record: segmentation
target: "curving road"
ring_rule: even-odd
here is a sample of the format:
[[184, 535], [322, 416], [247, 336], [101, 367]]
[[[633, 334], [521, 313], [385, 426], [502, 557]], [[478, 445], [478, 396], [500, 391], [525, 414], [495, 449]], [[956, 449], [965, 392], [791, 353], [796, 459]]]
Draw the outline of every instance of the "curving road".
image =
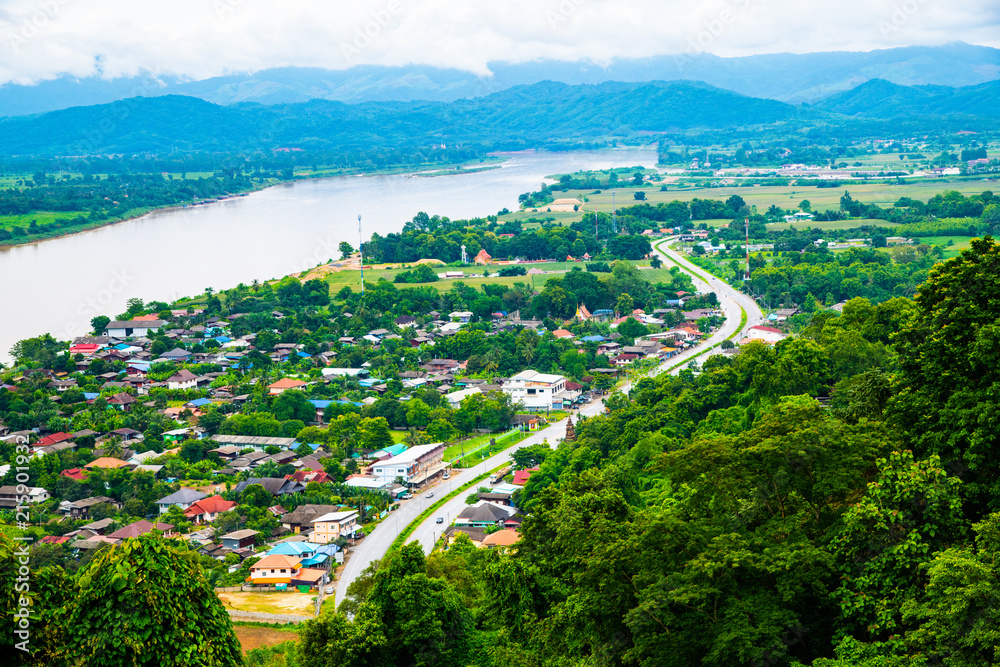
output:
[[[470, 481], [479, 475], [509, 462], [512, 453], [523, 447], [541, 443], [546, 439], [553, 447], [565, 434], [566, 420], [561, 420], [539, 431], [513, 447], [482, 462], [475, 467], [453, 472], [449, 480], [442, 480], [409, 501], [401, 501], [401, 507], [376, 527], [351, 553], [336, 585], [336, 601], [344, 600], [349, 585], [372, 560], [381, 558], [402, 530], [418, 517], [423, 510], [439, 498], [427, 499], [425, 493], [434, 492], [436, 496], [444, 495]], [[703, 355], [707, 348], [738, 332], [741, 319], [741, 307], [747, 311], [747, 322], [744, 330], [763, 321], [763, 314], [752, 299], [688, 262], [683, 256], [666, 247], [669, 239], [657, 245], [656, 250], [664, 260], [668, 257], [692, 275], [696, 289], [702, 292], [715, 291], [726, 318], [725, 323], [704, 343], [666, 361], [648, 374], [655, 375], [672, 368], [674, 373], [679, 372], [684, 361]], [[467, 493], [461, 493], [446, 503], [417, 527], [409, 539], [419, 541], [427, 553], [448, 525], [465, 507], [465, 496], [474, 491], [471, 487]], [[578, 415], [593, 416], [604, 412], [603, 400], [596, 400], [580, 408]], [[628, 383], [621, 389], [627, 393], [630, 387]], [[443, 524], [435, 523], [438, 517], [443, 517]]]

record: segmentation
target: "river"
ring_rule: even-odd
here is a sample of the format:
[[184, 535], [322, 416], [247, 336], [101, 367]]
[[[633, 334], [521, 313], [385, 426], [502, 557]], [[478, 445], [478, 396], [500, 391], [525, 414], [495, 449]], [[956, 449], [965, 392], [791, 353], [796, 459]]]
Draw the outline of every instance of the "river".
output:
[[8, 352], [16, 341], [47, 332], [62, 340], [88, 334], [90, 318], [99, 315], [115, 316], [125, 311], [127, 298], [166, 301], [202, 293], [206, 288], [225, 289], [237, 284], [280, 277], [340, 257], [336, 246], [345, 240], [358, 247], [357, 215], [362, 214], [365, 237], [399, 231], [419, 210], [455, 219], [491, 215], [505, 207], [516, 211], [518, 194], [538, 189], [546, 175], [589, 169], [656, 164], [656, 150], [549, 152], [514, 154], [498, 168], [469, 174], [414, 178], [403, 175], [338, 177], [303, 181], [276, 186], [242, 197], [199, 207], [159, 211], [144, 217], [61, 238], [0, 250], [0, 361], [10, 363]]

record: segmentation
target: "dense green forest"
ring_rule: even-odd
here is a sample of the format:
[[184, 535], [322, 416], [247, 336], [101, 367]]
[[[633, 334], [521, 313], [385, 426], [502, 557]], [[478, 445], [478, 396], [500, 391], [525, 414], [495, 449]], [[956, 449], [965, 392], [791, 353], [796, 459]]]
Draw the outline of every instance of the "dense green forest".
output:
[[249, 153], [283, 147], [344, 152], [461, 143], [487, 150], [549, 147], [578, 148], [620, 140], [637, 141], [651, 133], [679, 138], [699, 137], [702, 144], [760, 138], [762, 126], [771, 134], [828, 145], [859, 137], [888, 136], [901, 138], [934, 132], [947, 135], [966, 129], [971, 121], [980, 131], [997, 129], [997, 117], [989, 103], [970, 107], [966, 98], [988, 95], [994, 83], [980, 88], [950, 89], [953, 100], [941, 91], [923, 107], [908, 98], [922, 94], [902, 86], [900, 95], [910, 107], [907, 116], [882, 120], [886, 101], [858, 91], [851, 102], [824, 108], [750, 97], [695, 81], [607, 82], [594, 85], [572, 85], [548, 81], [454, 102], [369, 102], [354, 104], [323, 100], [266, 106], [255, 102], [220, 106], [199, 99], [174, 95], [151, 98], [131, 98], [108, 104], [66, 109], [39, 115], [0, 119], [0, 155], [66, 155], [137, 154], [210, 151]]

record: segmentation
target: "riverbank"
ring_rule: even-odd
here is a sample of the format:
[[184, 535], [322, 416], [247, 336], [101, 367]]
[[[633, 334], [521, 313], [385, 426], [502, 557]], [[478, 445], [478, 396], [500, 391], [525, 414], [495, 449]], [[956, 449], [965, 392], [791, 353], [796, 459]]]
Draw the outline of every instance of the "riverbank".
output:
[[[29, 245], [66, 237], [142, 218], [154, 213], [209, 206], [277, 186], [318, 179], [357, 176], [377, 176], [410, 175], [414, 177], [428, 177], [476, 173], [500, 168], [506, 158], [487, 156], [470, 166], [459, 165], [450, 169], [434, 171], [416, 171], [420, 169], [439, 167], [452, 163], [435, 162], [418, 165], [401, 165], [368, 171], [355, 169], [329, 169], [301, 170], [295, 173], [291, 179], [272, 179], [244, 188], [237, 188], [209, 203], [187, 204], [176, 202], [162, 206], [136, 208], [119, 215], [97, 220], [64, 226], [54, 230], [37, 233], [28, 233], [15, 239], [0, 240], [0, 250]], [[12, 231], [16, 228], [27, 229], [27, 221], [40, 219], [42, 224], [72, 217], [82, 218], [86, 211], [58, 212], [39, 210], [17, 215], [0, 215], [0, 230]]]

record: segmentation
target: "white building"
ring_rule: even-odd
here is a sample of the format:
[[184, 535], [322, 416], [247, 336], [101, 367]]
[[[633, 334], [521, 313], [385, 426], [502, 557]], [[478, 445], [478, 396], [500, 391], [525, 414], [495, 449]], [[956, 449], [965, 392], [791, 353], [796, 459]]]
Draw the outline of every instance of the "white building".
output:
[[502, 386], [502, 390], [510, 395], [513, 403], [522, 403], [526, 410], [536, 410], [563, 409], [563, 399], [569, 395], [566, 389], [566, 378], [560, 375], [539, 373], [533, 370], [525, 370], [513, 376]]
[[443, 397], [448, 403], [451, 408], [458, 409], [462, 401], [466, 398], [483, 393], [479, 387], [472, 387], [446, 394]]
[[121, 338], [144, 337], [148, 335], [150, 331], [156, 331], [168, 322], [160, 320], [147, 320], [145, 321], [113, 321], [108, 323], [105, 330], [107, 335], [114, 338]]
[[373, 475], [386, 482], [391, 482], [401, 477], [405, 484], [419, 487], [432, 477], [444, 470], [443, 454], [445, 447], [442, 442], [411, 447], [399, 455], [390, 459], [376, 463], [372, 469]]

